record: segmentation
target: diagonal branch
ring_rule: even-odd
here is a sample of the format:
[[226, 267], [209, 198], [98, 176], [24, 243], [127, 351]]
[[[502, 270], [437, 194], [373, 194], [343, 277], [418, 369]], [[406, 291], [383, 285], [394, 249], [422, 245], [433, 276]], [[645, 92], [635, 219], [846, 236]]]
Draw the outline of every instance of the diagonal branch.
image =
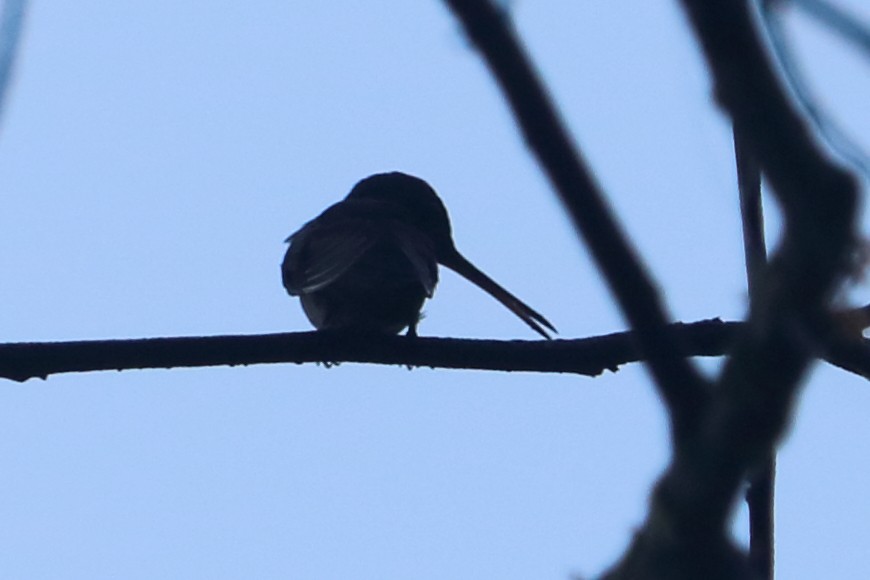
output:
[[621, 230], [605, 201], [604, 196], [582, 157], [567, 133], [537, 74], [512, 31], [506, 15], [489, 0], [445, 0], [462, 23], [468, 35], [481, 52], [508, 100], [528, 144], [542, 165], [615, 296], [624, 315], [636, 333], [639, 347], [643, 352], [660, 394], [668, 407], [673, 434], [694, 430], [700, 409], [705, 404], [708, 391], [706, 382], [683, 355], [684, 347], [668, 327], [668, 317], [656, 287]]
[[15, 61], [20, 41], [26, 10], [26, 0], [4, 0], [0, 14], [0, 116], [5, 108], [5, 103], [11, 81]]

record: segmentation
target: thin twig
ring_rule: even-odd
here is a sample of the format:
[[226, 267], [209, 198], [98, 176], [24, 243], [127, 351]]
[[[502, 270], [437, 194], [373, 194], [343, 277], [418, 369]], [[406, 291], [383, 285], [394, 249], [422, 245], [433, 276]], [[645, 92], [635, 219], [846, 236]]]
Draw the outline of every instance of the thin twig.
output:
[[737, 169], [738, 187], [742, 224], [748, 292], [751, 300], [759, 291], [758, 286], [767, 262], [767, 251], [765, 239], [761, 191], [761, 173], [757, 162], [751, 154], [749, 145], [735, 126], [733, 130], [735, 155]]

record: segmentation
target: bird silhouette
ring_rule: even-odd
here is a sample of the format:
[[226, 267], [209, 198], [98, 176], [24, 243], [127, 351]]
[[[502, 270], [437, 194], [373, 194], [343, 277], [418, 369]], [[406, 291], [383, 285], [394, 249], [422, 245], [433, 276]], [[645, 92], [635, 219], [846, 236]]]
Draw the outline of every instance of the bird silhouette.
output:
[[424, 300], [432, 297], [438, 280], [438, 264], [450, 268], [494, 297], [540, 335], [549, 339], [554, 327], [547, 319], [502, 287], [461, 255], [453, 242], [449, 218], [445, 207], [435, 191], [422, 179], [399, 172], [374, 174], [357, 183], [345, 199], [331, 206], [288, 238], [289, 245], [281, 267], [283, 284], [290, 296], [299, 296], [305, 313], [315, 328], [352, 330], [395, 334], [407, 327], [409, 335], [415, 336]]

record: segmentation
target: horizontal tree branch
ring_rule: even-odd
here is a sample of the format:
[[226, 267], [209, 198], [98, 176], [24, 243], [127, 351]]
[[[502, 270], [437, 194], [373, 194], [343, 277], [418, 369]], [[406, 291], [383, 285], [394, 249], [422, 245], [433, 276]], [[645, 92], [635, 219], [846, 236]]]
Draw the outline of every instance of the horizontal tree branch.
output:
[[[185, 367], [231, 366], [279, 363], [319, 363], [332, 364], [344, 362], [421, 366], [436, 368], [563, 373], [597, 376], [607, 370], [615, 371], [622, 365], [643, 360], [633, 332], [622, 332], [582, 339], [543, 341], [512, 341], [429, 338], [381, 335], [364, 337], [325, 332], [302, 332], [260, 335], [240, 335], [0, 344], [0, 377], [20, 381], [62, 373]], [[685, 346], [687, 356], [718, 356], [726, 354], [743, 323], [714, 320], [673, 324], [669, 327]], [[831, 363], [866, 377], [870, 376], [870, 341], [846, 341], [832, 347], [827, 357]]]

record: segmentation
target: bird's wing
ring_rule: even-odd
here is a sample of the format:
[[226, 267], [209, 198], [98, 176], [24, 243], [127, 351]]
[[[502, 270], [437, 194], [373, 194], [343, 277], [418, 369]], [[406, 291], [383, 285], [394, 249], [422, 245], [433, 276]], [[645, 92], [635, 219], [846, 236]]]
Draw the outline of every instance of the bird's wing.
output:
[[291, 295], [297, 295], [315, 292], [333, 283], [362, 257], [377, 241], [377, 237], [368, 227], [350, 227], [345, 223], [324, 223], [313, 220], [287, 239], [290, 244], [282, 264], [282, 275], [284, 286]]
[[[438, 280], [437, 261], [433, 242], [416, 228], [406, 223], [402, 215], [396, 215], [395, 206], [376, 200], [345, 200], [332, 206], [287, 239], [290, 244], [282, 265], [282, 275], [285, 287], [292, 296], [315, 292], [333, 283], [378, 244], [395, 245], [413, 266], [413, 275], [423, 287], [427, 295], [431, 298]], [[403, 268], [398, 268], [392, 275], [409, 276]]]
[[434, 246], [430, 239], [414, 228], [394, 221], [390, 230], [397, 241], [399, 246], [412, 265], [417, 278], [425, 290], [427, 297], [431, 298], [433, 294], [438, 281], [438, 272]]

